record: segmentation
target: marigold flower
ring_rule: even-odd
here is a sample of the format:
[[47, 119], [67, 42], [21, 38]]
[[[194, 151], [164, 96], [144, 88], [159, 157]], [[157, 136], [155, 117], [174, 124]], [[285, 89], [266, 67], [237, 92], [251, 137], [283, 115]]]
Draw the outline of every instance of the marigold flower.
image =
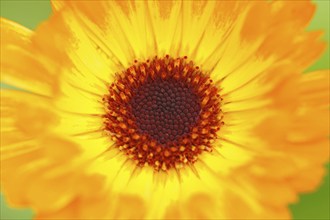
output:
[[314, 13], [315, 6], [307, 1], [53, 1], [54, 14], [34, 32], [1, 17], [1, 81], [17, 87], [22, 90], [1, 89], [1, 188], [12, 206], [33, 208], [38, 219], [290, 219], [287, 205], [297, 200], [297, 194], [315, 189], [324, 175], [323, 165], [329, 160], [329, 69], [302, 75], [306, 68], [318, 58], [325, 48], [325, 43], [319, 41], [322, 31], [306, 32], [305, 28]]

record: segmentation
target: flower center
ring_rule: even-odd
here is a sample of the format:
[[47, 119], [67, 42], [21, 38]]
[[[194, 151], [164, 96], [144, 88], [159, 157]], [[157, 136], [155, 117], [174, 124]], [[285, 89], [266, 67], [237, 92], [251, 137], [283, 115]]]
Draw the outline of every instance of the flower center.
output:
[[116, 80], [109, 88], [109, 94], [105, 95], [103, 99], [105, 106], [105, 129], [113, 139], [116, 147], [141, 167], [147, 165], [151, 166], [156, 170], [166, 171], [173, 168], [177, 169], [182, 167], [186, 164], [192, 164], [198, 160], [198, 155], [205, 151], [212, 151], [212, 143], [216, 138], [222, 124], [222, 113], [220, 107], [221, 101], [217, 87], [213, 86], [211, 81], [192, 61], [188, 62], [187, 57], [174, 59], [168, 56], [161, 58], [156, 58], [141, 63], [137, 62], [117, 76]]
[[189, 133], [198, 120], [201, 108], [199, 99], [189, 84], [173, 79], [160, 79], [152, 80], [150, 77], [145, 84], [141, 86], [135, 91], [130, 103], [137, 127], [139, 132], [148, 135], [159, 143], [165, 146], [169, 145], [170, 143], [179, 140], [177, 139]]

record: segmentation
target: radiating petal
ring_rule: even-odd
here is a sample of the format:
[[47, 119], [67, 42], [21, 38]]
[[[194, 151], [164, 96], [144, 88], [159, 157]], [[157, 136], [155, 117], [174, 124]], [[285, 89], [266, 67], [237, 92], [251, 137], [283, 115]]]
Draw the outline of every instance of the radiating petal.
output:
[[33, 32], [18, 24], [1, 17], [1, 22], [1, 82], [32, 92], [49, 96], [57, 91], [56, 77], [49, 71], [53, 66], [47, 65], [37, 58], [41, 55], [35, 53], [34, 49], [31, 45], [31, 39]]

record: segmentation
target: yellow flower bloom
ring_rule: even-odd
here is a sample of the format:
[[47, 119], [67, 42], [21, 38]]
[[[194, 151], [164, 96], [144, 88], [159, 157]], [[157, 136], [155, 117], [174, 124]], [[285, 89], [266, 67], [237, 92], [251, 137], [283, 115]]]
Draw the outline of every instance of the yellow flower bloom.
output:
[[286, 219], [291, 217], [286, 205], [297, 201], [297, 193], [310, 191], [316, 188], [324, 174], [323, 166], [329, 159], [328, 137], [329, 133], [329, 70], [301, 74], [305, 69], [318, 58], [325, 48], [325, 44], [319, 41], [322, 32], [306, 32], [305, 28], [312, 17], [315, 7], [311, 2], [299, 1], [72, 1], [53, 1], [54, 14], [34, 32], [5, 19], [1, 18], [1, 81], [22, 90], [1, 89], [1, 188], [11, 205], [18, 207], [31, 207], [36, 211], [36, 219]]

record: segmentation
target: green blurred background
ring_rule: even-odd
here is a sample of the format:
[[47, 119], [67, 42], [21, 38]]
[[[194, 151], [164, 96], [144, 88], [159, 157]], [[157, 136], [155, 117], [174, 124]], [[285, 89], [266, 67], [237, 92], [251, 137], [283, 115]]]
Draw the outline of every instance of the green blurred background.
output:
[[[1, 16], [15, 21], [31, 29], [35, 29], [39, 23], [46, 19], [51, 13], [51, 8], [48, 0], [38, 0], [34, 1], [24, 0], [19, 1], [13, 0], [0, 0], [1, 8], [0, 6]], [[325, 178], [320, 188], [315, 193], [303, 195], [300, 196], [300, 202], [290, 206], [294, 217], [294, 219], [309, 219], [313, 220], [322, 219], [330, 219], [329, 210], [329, 196], [330, 198], [329, 190], [330, 186], [329, 181], [329, 174]], [[325, 33], [323, 40], [330, 42], [329, 35], [330, 17], [329, 13], [330, 7], [329, 0], [323, 0], [319, 1], [314, 1], [317, 6], [317, 11], [315, 16], [308, 29], [310, 30], [323, 29]], [[29, 210], [15, 209], [8, 207], [3, 196], [1, 196], [1, 219], [5, 220], [10, 219], [33, 219], [33, 212]], [[329, 69], [329, 47], [325, 54], [313, 65], [307, 71], [322, 69]], [[328, 172], [329, 173], [329, 166], [327, 166]]]

